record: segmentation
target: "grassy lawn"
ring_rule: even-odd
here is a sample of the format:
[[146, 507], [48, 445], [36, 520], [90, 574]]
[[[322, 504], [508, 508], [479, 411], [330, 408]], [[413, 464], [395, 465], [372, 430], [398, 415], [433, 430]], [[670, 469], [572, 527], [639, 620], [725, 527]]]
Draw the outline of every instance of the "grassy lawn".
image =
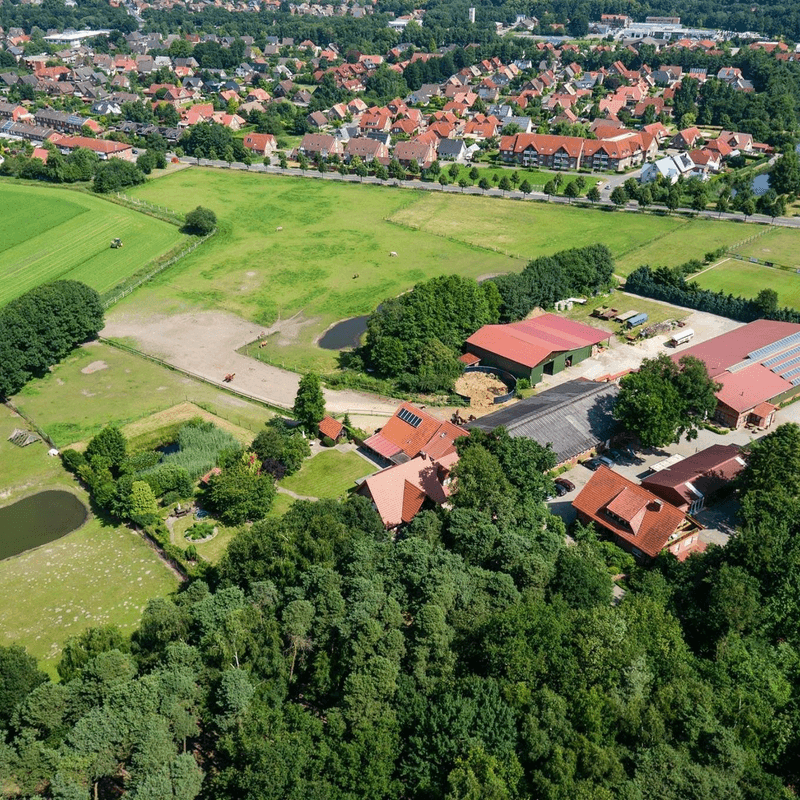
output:
[[800, 309], [800, 274], [742, 261], [731, 259], [704, 272], [694, 279], [703, 288], [753, 298], [764, 288], [774, 289], [778, 293], [779, 304]]
[[184, 549], [190, 545], [194, 544], [200, 557], [212, 563], [217, 563], [227, 548], [228, 544], [237, 531], [237, 527], [228, 527], [217, 521], [207, 518], [202, 521], [210, 521], [217, 526], [217, 532], [212, 539], [202, 542], [193, 542], [187, 539], [184, 534], [197, 521], [192, 514], [174, 521], [172, 531], [172, 542], [177, 546]]
[[647, 324], [662, 322], [671, 319], [681, 319], [693, 312], [689, 310], [660, 304], [648, 299], [627, 295], [617, 291], [611, 294], [588, 299], [585, 305], [575, 304], [570, 311], [565, 312], [565, 316], [580, 322], [616, 333], [624, 333], [628, 331], [621, 323], [599, 319], [591, 316], [591, 311], [600, 306], [604, 306], [617, 309], [621, 313], [626, 311], [635, 310], [649, 314]]
[[[178, 582], [143, 539], [122, 527], [107, 527], [97, 518], [91, 518], [83, 527], [52, 543], [0, 562], [0, 644], [22, 643], [53, 676], [61, 646], [67, 638], [90, 626], [111, 623], [129, 631], [138, 623], [141, 611], [149, 598], [169, 594]], [[58, 488], [72, 491], [88, 504], [88, 498], [62, 466], [60, 459], [47, 456], [47, 446], [39, 442], [20, 449], [7, 442], [7, 436], [16, 427], [27, 426], [6, 407], [0, 405], [0, 504], [5, 505], [32, 493], [36, 489]]]
[[[0, 222], [0, 306], [41, 283], [57, 279], [73, 279], [82, 281], [103, 293], [179, 243], [184, 237], [175, 226], [85, 193], [62, 188], [33, 186], [3, 179], [0, 183], [0, 208], [4, 209]], [[123, 242], [122, 249], [110, 249], [110, 241], [118, 236]]]
[[[493, 187], [497, 187], [498, 182], [505, 175], [510, 178], [513, 172], [517, 172], [520, 179], [516, 187], [512, 183], [512, 188], [516, 188], [526, 179], [537, 191], [549, 181], [557, 177], [556, 173], [524, 168], [516, 168], [504, 165], [490, 166], [477, 164], [473, 165], [458, 165], [459, 171], [454, 179], [450, 174], [451, 163], [441, 162], [442, 171], [446, 173], [450, 184], [457, 184], [461, 177], [466, 178], [472, 186], [472, 181], [468, 176], [474, 166], [478, 170], [479, 176], [473, 185], [477, 185], [481, 178], [485, 177], [489, 179]], [[576, 179], [580, 173], [557, 173], [563, 179], [557, 193], [562, 195], [567, 185]], [[583, 173], [585, 184], [582, 194], [584, 194], [602, 178]], [[498, 181], [492, 179], [497, 175]]]
[[794, 229], [784, 228], [771, 228], [768, 232], [734, 250], [745, 257], [753, 257], [795, 269], [800, 268], [800, 233]]
[[[681, 225], [675, 230], [668, 232], [641, 246], [632, 249], [618, 256], [616, 266], [616, 273], [626, 276], [641, 265], [660, 266], [676, 266], [692, 259], [703, 259], [705, 253], [716, 250], [721, 247], [732, 247], [751, 235], [752, 228], [733, 222], [701, 218], [690, 219], [680, 218]], [[800, 246], [800, 232], [790, 231], [797, 246]], [[664, 219], [651, 216], [650, 219]]]
[[626, 275], [643, 263], [674, 266], [692, 258], [702, 258], [706, 252], [722, 245], [737, 243], [749, 233], [736, 223], [702, 219], [689, 219], [675, 215], [645, 215], [566, 207], [556, 204], [505, 202], [492, 198], [429, 194], [426, 198], [399, 211], [391, 219], [395, 222], [472, 243], [481, 243], [528, 258], [597, 242], [606, 244], [617, 259], [617, 273]]
[[280, 482], [282, 487], [303, 496], [322, 498], [338, 498], [352, 488], [356, 479], [367, 475], [375, 471], [369, 463], [353, 452], [341, 452], [330, 448], [305, 461], [300, 471]]
[[53, 676], [61, 646], [65, 640], [89, 627], [112, 623], [129, 632], [135, 627], [149, 598], [167, 595], [177, 586], [177, 579], [144, 541], [126, 528], [106, 527], [94, 517], [81, 528], [52, 543], [0, 562], [0, 644], [22, 643]]
[[[148, 361], [105, 344], [97, 343], [78, 348], [44, 378], [32, 380], [13, 400], [15, 404], [33, 419], [61, 447], [86, 441], [106, 424], [113, 423], [124, 426], [183, 403], [193, 403], [241, 428], [255, 433], [271, 415], [268, 410]], [[146, 447], [146, 434], [162, 426], [181, 422], [181, 413], [175, 412], [175, 419], [150, 419], [125, 430], [132, 436], [142, 436]], [[194, 416], [194, 410], [184, 408], [183, 415]], [[96, 371], [82, 372], [92, 365]]]

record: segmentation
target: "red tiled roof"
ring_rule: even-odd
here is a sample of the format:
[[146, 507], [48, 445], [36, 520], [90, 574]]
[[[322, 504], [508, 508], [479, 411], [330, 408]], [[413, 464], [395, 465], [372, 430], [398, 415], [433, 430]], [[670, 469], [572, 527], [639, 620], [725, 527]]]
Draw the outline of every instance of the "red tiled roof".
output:
[[320, 422], [318, 426], [320, 433], [324, 436], [326, 436], [335, 441], [340, 436], [344, 430], [342, 423], [327, 415], [326, 414]]
[[480, 358], [472, 353], [466, 353], [459, 356], [459, 361], [463, 363], [468, 366], [472, 366], [480, 362]]
[[734, 373], [724, 372], [716, 376], [714, 380], [722, 385], [717, 394], [718, 400], [739, 413], [746, 412], [763, 402], [768, 401], [792, 388], [792, 384], [761, 364], [757, 364]]
[[437, 504], [445, 503], [449, 494], [448, 488], [443, 484], [442, 479], [447, 476], [459, 458], [454, 451], [439, 459], [419, 455], [407, 462], [387, 468], [366, 478], [363, 484], [363, 491], [370, 496], [385, 526], [390, 529], [404, 522], [409, 522], [419, 510], [427, 497]]
[[[647, 555], [654, 557], [667, 546], [672, 535], [684, 521], [685, 515], [674, 506], [659, 499], [652, 493], [605, 466], [600, 466], [572, 503], [576, 510]], [[624, 520], [617, 519], [606, 513], [606, 509]]]
[[734, 445], [713, 445], [643, 479], [642, 485], [678, 507], [688, 507], [702, 495], [706, 496], [716, 491], [739, 474], [746, 467], [739, 447]]
[[490, 325], [484, 326], [467, 339], [467, 345], [472, 345], [532, 368], [536, 366], [548, 357], [551, 353], [568, 351], [596, 344], [609, 338], [610, 333], [552, 314], [545, 314], [533, 319], [505, 325]]
[[[442, 422], [424, 411], [409, 403], [403, 403], [386, 423], [378, 434], [374, 435], [365, 441], [366, 445], [385, 457], [390, 458], [402, 452], [412, 459], [423, 452], [432, 458], [440, 458], [454, 451], [453, 443], [457, 438], [468, 435], [468, 432], [449, 422]], [[415, 427], [399, 416], [404, 411], [414, 415], [422, 421]]]

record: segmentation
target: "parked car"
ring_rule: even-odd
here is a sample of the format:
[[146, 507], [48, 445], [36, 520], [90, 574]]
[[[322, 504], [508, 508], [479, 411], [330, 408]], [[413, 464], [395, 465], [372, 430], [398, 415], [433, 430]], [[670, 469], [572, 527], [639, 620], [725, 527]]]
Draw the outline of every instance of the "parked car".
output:
[[562, 484], [557, 481], [554, 481], [554, 486], [555, 492], [546, 498], [548, 501], [556, 498], [564, 496], [569, 490]]
[[605, 456], [598, 456], [584, 463], [586, 467], [593, 471], [597, 470], [602, 464], [610, 468], [613, 467], [613, 461], [609, 458]]
[[562, 477], [557, 477], [554, 481], [557, 487], [562, 487], [565, 493], [575, 490], [575, 486], [572, 482], [567, 479]]

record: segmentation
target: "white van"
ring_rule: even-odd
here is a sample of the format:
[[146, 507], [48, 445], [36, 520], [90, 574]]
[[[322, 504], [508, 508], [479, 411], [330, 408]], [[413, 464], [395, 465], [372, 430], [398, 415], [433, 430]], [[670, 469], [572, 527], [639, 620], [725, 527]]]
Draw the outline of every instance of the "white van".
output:
[[694, 331], [690, 328], [685, 328], [677, 331], [670, 340], [670, 343], [675, 347], [688, 343], [694, 337]]

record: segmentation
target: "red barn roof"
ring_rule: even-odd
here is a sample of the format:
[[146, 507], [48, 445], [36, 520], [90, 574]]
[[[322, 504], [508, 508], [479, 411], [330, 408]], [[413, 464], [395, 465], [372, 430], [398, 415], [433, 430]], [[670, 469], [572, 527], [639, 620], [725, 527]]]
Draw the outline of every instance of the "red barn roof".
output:
[[596, 344], [610, 338], [610, 333], [552, 314], [545, 314], [539, 317], [505, 325], [490, 325], [484, 326], [467, 339], [467, 345], [478, 347], [528, 367], [535, 367], [548, 357], [551, 353], [569, 351]]

